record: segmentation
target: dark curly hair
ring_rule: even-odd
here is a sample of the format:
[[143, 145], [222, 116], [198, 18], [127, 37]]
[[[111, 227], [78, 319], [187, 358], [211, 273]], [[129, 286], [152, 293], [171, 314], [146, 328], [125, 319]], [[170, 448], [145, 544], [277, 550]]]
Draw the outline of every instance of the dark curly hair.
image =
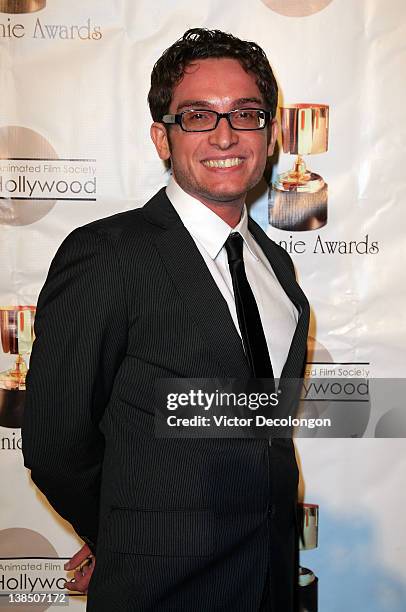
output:
[[211, 58], [230, 58], [238, 60], [245, 70], [255, 75], [257, 85], [272, 116], [276, 114], [278, 87], [274, 75], [267, 58], [261, 47], [254, 42], [244, 41], [228, 33], [217, 30], [210, 30], [202, 28], [194, 28], [186, 31], [183, 36], [179, 39], [165, 51], [155, 64], [151, 76], [151, 86], [148, 96], [148, 101], [153, 121], [161, 121], [163, 116], [168, 113], [174, 87], [183, 77], [186, 67], [195, 60]]

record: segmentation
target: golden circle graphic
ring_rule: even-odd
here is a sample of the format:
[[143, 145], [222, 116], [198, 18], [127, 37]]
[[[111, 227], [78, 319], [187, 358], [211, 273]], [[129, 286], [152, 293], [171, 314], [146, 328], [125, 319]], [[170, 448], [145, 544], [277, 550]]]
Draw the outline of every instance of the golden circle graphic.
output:
[[[20, 177], [25, 178], [24, 167], [29, 166], [33, 167], [41, 163], [41, 159], [58, 159], [57, 153], [44, 137], [33, 130], [19, 126], [5, 126], [0, 128], [0, 178], [5, 185], [8, 180], [14, 180]], [[46, 215], [55, 205], [55, 200], [15, 199], [5, 197], [2, 192], [0, 202], [0, 224], [17, 226], [28, 225], [37, 221]], [[13, 166], [17, 167], [17, 171], [13, 170]], [[6, 171], [9, 166], [11, 171]]]
[[[13, 558], [19, 562], [34, 563], [34, 559], [46, 558], [55, 559], [59, 558], [57, 552], [50, 542], [41, 534], [30, 529], [22, 528], [9, 528], [0, 530], [0, 561], [5, 564], [13, 564]], [[43, 612], [49, 608], [52, 604], [47, 602], [39, 603], [13, 603], [8, 601], [8, 597], [4, 596], [0, 598], [0, 608], [6, 610], [18, 610], [22, 612]]]
[[16, 14], [36, 12], [46, 7], [46, 0], [0, 0], [0, 12]]
[[333, 0], [262, 0], [263, 3], [275, 12], [287, 17], [306, 17], [321, 11], [329, 5]]

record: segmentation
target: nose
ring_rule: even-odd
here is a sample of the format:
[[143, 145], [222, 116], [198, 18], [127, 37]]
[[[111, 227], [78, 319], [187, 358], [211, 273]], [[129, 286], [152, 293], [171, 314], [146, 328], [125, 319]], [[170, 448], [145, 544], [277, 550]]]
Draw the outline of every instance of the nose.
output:
[[238, 142], [238, 132], [232, 129], [227, 119], [224, 117], [220, 119], [216, 129], [209, 133], [209, 143], [217, 147], [222, 150], [226, 150]]

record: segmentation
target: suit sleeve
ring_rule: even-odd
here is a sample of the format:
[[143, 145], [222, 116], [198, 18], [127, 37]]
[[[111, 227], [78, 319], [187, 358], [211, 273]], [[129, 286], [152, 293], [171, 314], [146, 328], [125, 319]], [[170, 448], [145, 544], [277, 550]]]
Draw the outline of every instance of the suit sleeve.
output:
[[97, 537], [101, 475], [104, 441], [98, 425], [109, 399], [116, 373], [126, 351], [128, 326], [124, 283], [119, 263], [112, 240], [109, 236], [88, 228], [78, 228], [64, 241], [51, 264], [47, 279], [39, 297], [35, 322], [35, 339], [28, 372], [25, 410], [22, 434], [25, 466], [30, 468], [32, 479], [58, 513], [72, 524], [77, 533], [94, 549]]

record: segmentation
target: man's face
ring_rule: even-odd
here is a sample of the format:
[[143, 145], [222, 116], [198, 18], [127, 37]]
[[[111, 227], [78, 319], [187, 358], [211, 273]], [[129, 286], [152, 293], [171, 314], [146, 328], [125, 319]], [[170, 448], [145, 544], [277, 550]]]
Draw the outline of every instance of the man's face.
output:
[[[209, 206], [241, 204], [246, 194], [262, 177], [268, 155], [272, 155], [277, 133], [277, 127], [275, 119], [265, 129], [256, 131], [237, 131], [231, 128], [226, 119], [221, 119], [216, 129], [208, 132], [184, 132], [179, 125], [164, 126], [158, 123], [153, 124], [151, 134], [161, 159], [171, 159], [173, 175], [178, 184], [187, 192]], [[221, 113], [244, 107], [267, 108], [256, 83], [254, 75], [245, 71], [238, 61], [230, 58], [211, 58], [195, 62], [187, 67], [184, 77], [174, 89], [169, 113], [173, 114], [190, 109], [210, 109]], [[232, 167], [215, 167], [219, 160], [232, 160]]]

